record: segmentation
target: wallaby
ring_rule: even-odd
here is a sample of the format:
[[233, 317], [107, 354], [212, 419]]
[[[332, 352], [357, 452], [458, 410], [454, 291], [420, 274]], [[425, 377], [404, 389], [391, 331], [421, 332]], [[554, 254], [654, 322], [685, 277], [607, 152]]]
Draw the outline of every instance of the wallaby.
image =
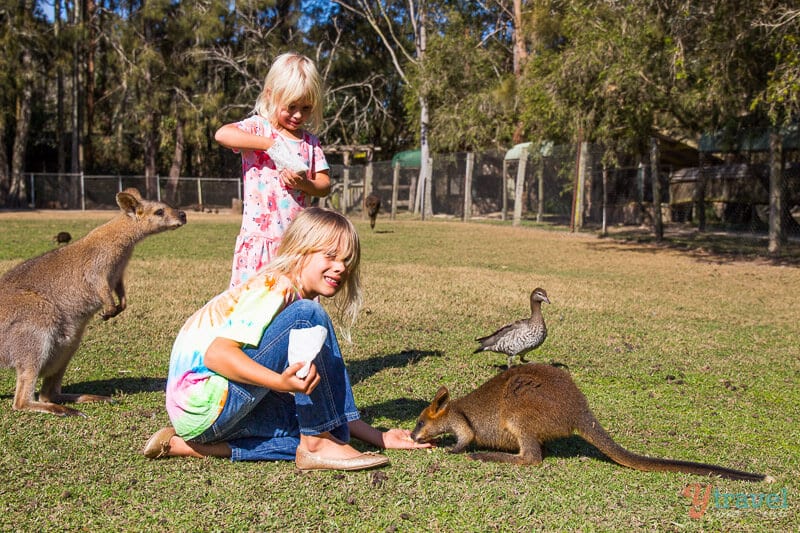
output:
[[366, 197], [365, 203], [370, 221], [371, 230], [374, 230], [375, 225], [377, 216], [381, 206], [381, 201], [380, 197], [373, 193]]
[[503, 451], [472, 453], [470, 457], [477, 460], [537, 465], [542, 462], [542, 446], [545, 442], [570, 436], [576, 432], [612, 460], [621, 465], [644, 471], [669, 471], [705, 475], [716, 475], [724, 478], [751, 481], [774, 481], [772, 477], [708, 464], [648, 457], [633, 453], [618, 445], [602, 427], [589, 408], [586, 399], [567, 372], [551, 365], [531, 363], [517, 366], [500, 373], [466, 396], [450, 401], [447, 387], [440, 387], [432, 403], [421, 412], [411, 438], [418, 442], [429, 442], [442, 434], [453, 434], [457, 440], [450, 453], [461, 453], [474, 441], [477, 447]]
[[[144, 200], [136, 189], [130, 188], [115, 195], [122, 213], [78, 240], [21, 263], [0, 277], [0, 367], [15, 367], [17, 377], [13, 408], [51, 413], [58, 415], [84, 415], [79, 411], [59, 404], [69, 402], [110, 401], [111, 397], [88, 394], [63, 394], [61, 389], [64, 373], [79, 345], [87, 323], [98, 310], [102, 309], [101, 319], [107, 320], [121, 313], [127, 306], [123, 275], [136, 243], [149, 235], [183, 226], [187, 222], [185, 213], [160, 202]], [[39, 375], [43, 379], [38, 401], [34, 394]]]

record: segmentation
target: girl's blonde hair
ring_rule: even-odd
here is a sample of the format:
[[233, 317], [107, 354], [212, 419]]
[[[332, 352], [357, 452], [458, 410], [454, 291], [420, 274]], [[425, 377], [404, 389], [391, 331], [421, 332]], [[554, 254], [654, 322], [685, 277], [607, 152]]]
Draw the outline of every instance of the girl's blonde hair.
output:
[[265, 268], [266, 271], [294, 280], [303, 268], [307, 256], [316, 252], [331, 253], [343, 259], [346, 270], [346, 280], [333, 299], [343, 330], [344, 337], [348, 340], [350, 327], [354, 324], [363, 301], [360, 283], [360, 244], [357, 232], [352, 224], [346, 217], [335, 211], [318, 207], [310, 207], [301, 211], [291, 223], [283, 236], [275, 257]]
[[254, 112], [270, 121], [273, 125], [277, 125], [280, 106], [285, 107], [297, 102], [307, 102], [312, 108], [308, 122], [308, 129], [314, 131], [322, 125], [322, 85], [318, 71], [313, 61], [304, 55], [294, 52], [287, 52], [277, 57], [273, 63], [265, 79], [263, 88], [256, 101]]

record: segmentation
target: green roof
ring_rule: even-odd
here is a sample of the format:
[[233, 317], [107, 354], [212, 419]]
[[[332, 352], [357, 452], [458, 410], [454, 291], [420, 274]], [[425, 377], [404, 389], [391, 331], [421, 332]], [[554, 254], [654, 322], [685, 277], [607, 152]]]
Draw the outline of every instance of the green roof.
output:
[[[505, 161], [514, 160], [519, 160], [523, 149], [527, 149], [529, 157], [533, 151], [532, 147], [534, 143], [530, 142], [526, 142], [515, 145], [507, 151], [504, 157]], [[539, 152], [542, 157], [547, 157], [552, 155], [553, 145], [553, 141], [542, 141], [539, 145]]]
[[420, 168], [421, 164], [421, 154], [420, 150], [409, 150], [396, 153], [392, 159], [392, 167], [399, 166], [402, 168]]
[[[748, 130], [741, 130], [734, 133], [718, 132], [710, 134], [702, 134], [698, 144], [698, 152], [764, 152], [769, 150], [769, 131], [764, 129], [750, 129]], [[784, 149], [795, 150], [800, 148], [800, 132], [797, 123], [780, 128], [780, 132], [783, 136], [782, 143]]]

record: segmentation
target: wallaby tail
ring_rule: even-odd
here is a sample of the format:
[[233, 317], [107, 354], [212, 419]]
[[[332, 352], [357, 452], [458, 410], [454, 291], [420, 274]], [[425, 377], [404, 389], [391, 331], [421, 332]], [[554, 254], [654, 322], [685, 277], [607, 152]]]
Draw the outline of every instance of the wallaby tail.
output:
[[749, 481], [762, 481], [773, 482], [775, 478], [762, 474], [747, 472], [709, 464], [694, 462], [650, 457], [633, 453], [618, 445], [594, 417], [590, 416], [584, 423], [584, 427], [577, 428], [578, 433], [586, 440], [615, 462], [626, 467], [643, 471], [664, 472], [677, 472], [695, 474], [703, 476], [718, 476], [727, 479]]

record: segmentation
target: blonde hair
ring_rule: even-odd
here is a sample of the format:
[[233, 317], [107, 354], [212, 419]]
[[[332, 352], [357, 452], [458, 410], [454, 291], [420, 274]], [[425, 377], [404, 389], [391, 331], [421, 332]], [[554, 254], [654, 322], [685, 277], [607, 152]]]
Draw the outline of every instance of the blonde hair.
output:
[[355, 228], [347, 218], [335, 211], [318, 207], [310, 207], [301, 211], [291, 223], [283, 236], [275, 257], [264, 269], [269, 272], [295, 279], [304, 266], [307, 256], [313, 253], [333, 251], [338, 256], [344, 258], [344, 265], [346, 269], [346, 281], [332, 299], [335, 305], [345, 338], [349, 341], [349, 329], [354, 324], [363, 301], [360, 283], [360, 242]]
[[308, 122], [309, 130], [314, 131], [322, 125], [322, 83], [317, 69], [313, 61], [304, 55], [294, 52], [288, 52], [276, 57], [265, 79], [263, 88], [255, 103], [254, 112], [270, 121], [272, 125], [277, 125], [279, 109], [301, 101], [307, 102], [312, 108]]

